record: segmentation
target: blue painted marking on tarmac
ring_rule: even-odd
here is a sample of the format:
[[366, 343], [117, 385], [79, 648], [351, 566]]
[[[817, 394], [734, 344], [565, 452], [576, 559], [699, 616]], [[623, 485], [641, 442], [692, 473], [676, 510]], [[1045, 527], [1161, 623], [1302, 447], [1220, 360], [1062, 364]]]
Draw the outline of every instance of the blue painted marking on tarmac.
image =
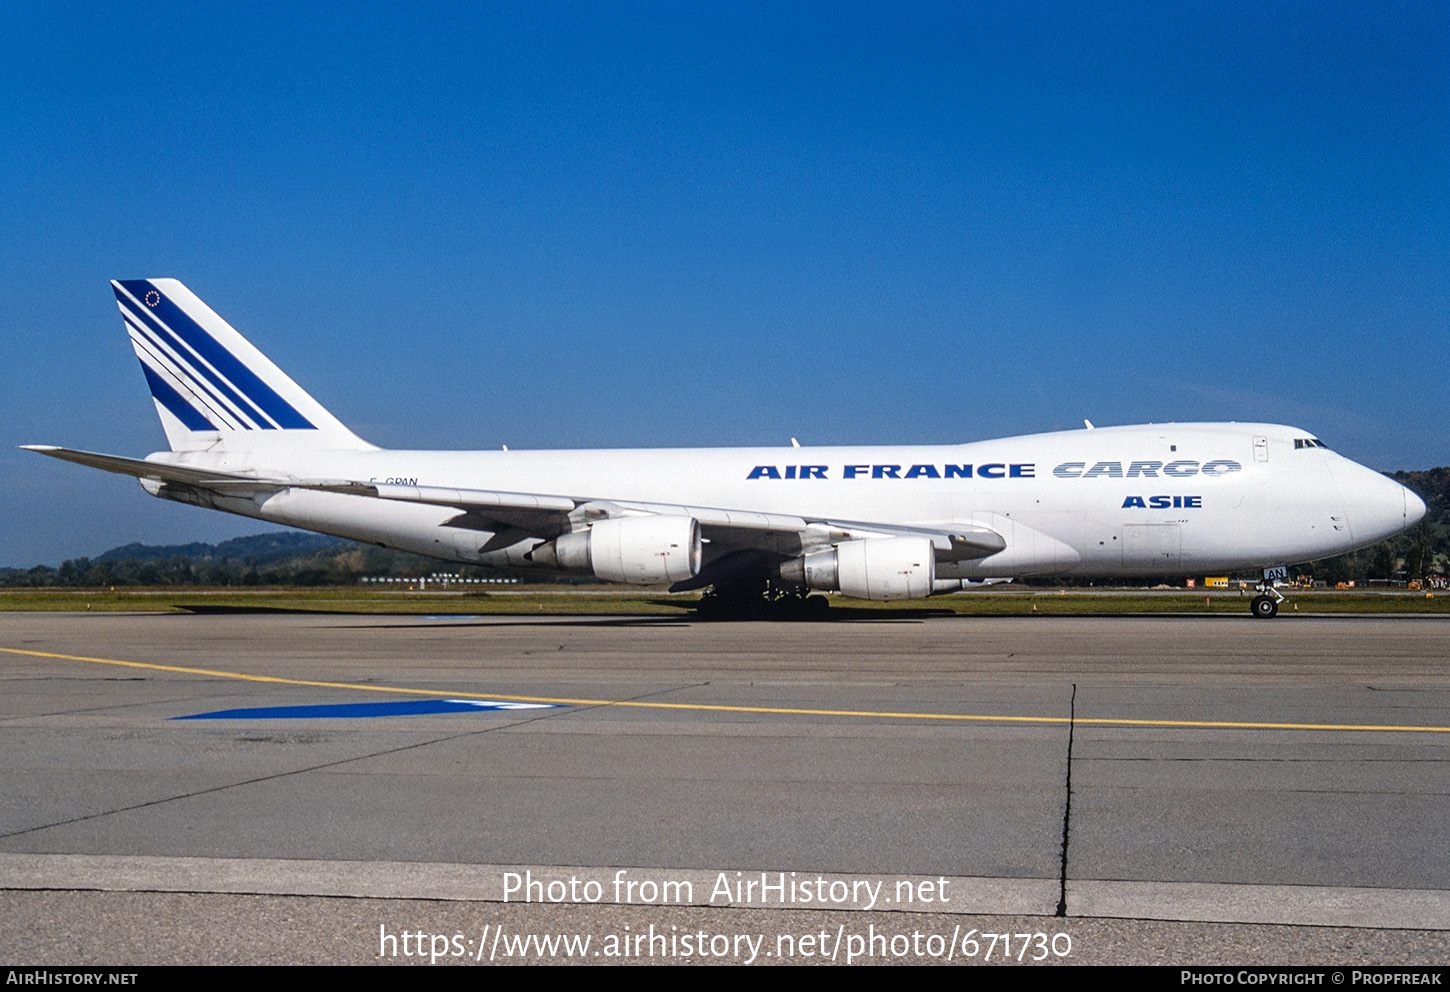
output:
[[410, 700], [376, 703], [309, 705], [234, 709], [169, 718], [175, 720], [220, 719], [304, 719], [308, 718], [347, 719], [492, 711], [506, 711], [563, 708], [555, 704], [512, 702], [488, 700], [432, 699], [428, 700]]

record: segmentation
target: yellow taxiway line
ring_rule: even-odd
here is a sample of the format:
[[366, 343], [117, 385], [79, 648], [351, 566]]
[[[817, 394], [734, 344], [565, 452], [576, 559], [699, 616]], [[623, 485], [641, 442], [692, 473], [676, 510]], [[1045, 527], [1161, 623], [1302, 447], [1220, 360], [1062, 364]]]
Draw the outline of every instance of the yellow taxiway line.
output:
[[794, 708], [510, 695], [446, 690], [436, 690], [299, 679], [44, 652], [0, 647], [2, 653], [253, 682], [446, 698], [479, 699], [587, 706], [606, 706], [672, 710], [816, 716], [841, 716], [892, 719], [961, 721], [996, 723], [1064, 724], [1155, 727], [1404, 732], [1421, 733], [1450, 733], [1450, 726], [1324, 724], [1222, 721], [1160, 720], [1116, 718], [1048, 717]]

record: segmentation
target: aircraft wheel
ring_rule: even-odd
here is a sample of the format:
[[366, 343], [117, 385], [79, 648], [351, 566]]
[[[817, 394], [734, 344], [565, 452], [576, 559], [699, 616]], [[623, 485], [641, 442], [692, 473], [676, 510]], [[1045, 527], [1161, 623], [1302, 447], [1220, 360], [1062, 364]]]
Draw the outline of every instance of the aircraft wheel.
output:
[[1251, 603], [1251, 612], [1254, 617], [1262, 619], [1274, 618], [1278, 611], [1278, 603], [1270, 596], [1262, 595], [1254, 598]]

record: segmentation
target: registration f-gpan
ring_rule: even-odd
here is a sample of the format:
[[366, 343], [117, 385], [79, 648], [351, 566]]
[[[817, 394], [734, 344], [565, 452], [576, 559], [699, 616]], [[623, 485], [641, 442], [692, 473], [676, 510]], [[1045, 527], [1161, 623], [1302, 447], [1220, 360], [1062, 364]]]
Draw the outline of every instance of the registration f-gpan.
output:
[[[458, 562], [590, 574], [607, 581], [712, 590], [707, 605], [799, 597], [817, 589], [878, 601], [924, 597], [983, 580], [1035, 576], [1168, 576], [1264, 570], [1347, 552], [1395, 535], [1423, 518], [1424, 502], [1399, 484], [1330, 450], [1307, 430], [1274, 424], [1191, 423], [1086, 429], [941, 446], [512, 451], [381, 450], [355, 435], [179, 281], [156, 279], [113, 282], [114, 293], [171, 448], [139, 459], [40, 445], [28, 450], [134, 477], [154, 496]], [[1272, 617], [1281, 598], [1266, 581], [1251, 606], [1256, 616]]]

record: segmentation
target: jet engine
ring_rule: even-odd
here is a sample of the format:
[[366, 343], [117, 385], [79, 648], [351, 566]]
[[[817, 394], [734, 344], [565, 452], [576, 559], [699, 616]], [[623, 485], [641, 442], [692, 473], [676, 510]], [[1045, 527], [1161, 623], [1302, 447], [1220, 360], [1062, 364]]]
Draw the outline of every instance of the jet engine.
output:
[[692, 578], [699, 572], [702, 561], [702, 543], [699, 522], [692, 517], [653, 515], [604, 519], [586, 529], [565, 534], [535, 547], [528, 555], [533, 564], [562, 571], [588, 571], [603, 580], [638, 584], [672, 583]]
[[935, 574], [935, 559], [933, 543], [929, 538], [900, 537], [846, 541], [829, 550], [802, 556], [783, 563], [779, 568], [782, 580], [813, 590], [838, 590], [848, 596], [879, 601], [924, 598], [932, 593]]

